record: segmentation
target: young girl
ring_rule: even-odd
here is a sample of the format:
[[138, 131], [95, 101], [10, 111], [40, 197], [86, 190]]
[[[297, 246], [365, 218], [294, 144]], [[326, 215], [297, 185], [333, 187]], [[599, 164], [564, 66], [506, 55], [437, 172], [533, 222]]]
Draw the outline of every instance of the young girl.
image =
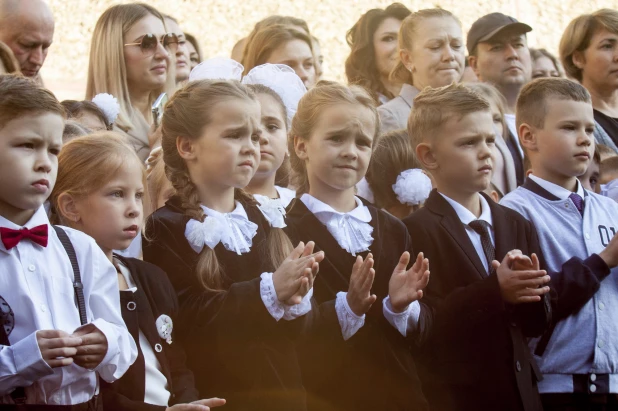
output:
[[399, 219], [403, 219], [411, 213], [420, 208], [429, 195], [432, 188], [431, 180], [421, 169], [417, 161], [406, 130], [396, 130], [381, 136], [372, 155], [366, 177], [373, 194], [375, 206], [383, 209]]
[[[242, 82], [247, 85], [255, 93], [261, 108], [261, 130], [260, 150], [261, 156], [259, 166], [255, 175], [246, 188], [247, 192], [251, 193], [263, 207], [270, 199], [279, 199], [281, 205], [286, 208], [295, 196], [295, 191], [276, 185], [277, 177], [289, 172], [289, 165], [287, 145], [287, 135], [290, 123], [296, 111], [300, 98], [306, 93], [306, 89], [301, 80], [292, 69], [284, 65], [264, 64], [253, 69], [244, 78]], [[283, 173], [278, 172], [283, 169]]]
[[411, 239], [403, 223], [387, 213], [365, 203], [355, 196], [355, 186], [365, 174], [378, 132], [379, 124], [375, 104], [367, 92], [357, 86], [347, 87], [334, 83], [320, 83], [302, 98], [292, 124], [290, 142], [291, 166], [298, 177], [297, 188], [301, 197], [292, 203], [287, 214], [287, 232], [293, 241], [313, 240], [327, 256], [320, 266], [320, 277], [315, 284], [313, 296], [319, 306], [319, 317], [299, 346], [304, 385], [308, 392], [309, 409], [322, 410], [394, 409], [403, 410], [427, 410], [427, 404], [424, 398], [406, 337], [413, 338], [420, 310], [418, 300], [428, 280], [428, 263], [420, 253], [413, 267], [406, 271], [411, 255]]
[[228, 401], [226, 408], [236, 410], [303, 410], [305, 399], [293, 338], [304, 323], [304, 316], [310, 309], [310, 289], [323, 253], [312, 254], [313, 243], [299, 244], [295, 250], [281, 228], [271, 227], [261, 214], [252, 197], [240, 190], [249, 183], [259, 165], [260, 107], [253, 93], [237, 81], [219, 80], [197, 80], [189, 83], [168, 101], [162, 123], [162, 146], [166, 172], [177, 194], [147, 220], [146, 233], [149, 239], [144, 248], [144, 259], [165, 268], [178, 295], [181, 315], [177, 324], [179, 339], [185, 346], [201, 394], [222, 393]]
[[142, 199], [144, 188], [145, 172], [140, 160], [130, 146], [126, 144], [121, 136], [111, 132], [103, 132], [73, 140], [64, 147], [59, 156], [59, 173], [51, 198], [57, 222], [91, 235], [116, 268], [120, 293], [122, 316], [138, 347], [138, 358], [121, 379], [112, 384], [101, 382], [104, 408], [112, 410], [167, 410], [185, 409], [183, 403], [191, 403], [202, 406], [194, 409], [208, 410], [208, 406], [223, 405], [225, 401], [217, 399], [199, 401], [192, 374], [186, 367], [184, 351], [175, 339], [174, 324], [178, 308], [176, 297], [164, 272], [154, 265], [130, 258], [124, 258], [113, 254], [112, 250], [127, 248], [138, 232], [143, 220]]

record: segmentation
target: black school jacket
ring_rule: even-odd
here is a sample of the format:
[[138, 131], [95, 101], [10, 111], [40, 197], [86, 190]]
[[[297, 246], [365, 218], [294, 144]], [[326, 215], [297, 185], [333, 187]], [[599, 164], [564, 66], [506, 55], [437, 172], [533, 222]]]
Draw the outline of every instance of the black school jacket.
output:
[[[540, 380], [540, 373], [528, 349], [526, 337], [540, 336], [551, 321], [551, 306], [547, 297], [538, 303], [511, 306], [504, 303], [501, 297], [496, 274], [488, 276], [476, 251], [454, 209], [435, 189], [422, 208], [403, 220], [411, 234], [414, 249], [429, 258], [431, 275], [423, 302], [431, 307], [424, 313], [433, 315], [432, 326], [419, 367], [424, 388], [432, 410], [497, 410], [504, 411], [515, 410], [538, 411], [542, 410], [536, 383]], [[496, 260], [501, 261], [510, 250], [519, 248], [526, 256], [540, 251], [539, 241], [533, 225], [518, 213], [495, 203], [485, 195], [491, 209], [495, 236]]]
[[145, 387], [145, 365], [139, 338], [140, 329], [144, 334], [161, 366], [161, 370], [168, 382], [168, 389], [171, 393], [169, 404], [188, 403], [199, 399], [197, 390], [195, 389], [193, 375], [186, 365], [186, 357], [181, 345], [177, 340], [173, 328], [172, 335], [172, 343], [168, 344], [159, 334], [156, 327], [156, 321], [162, 314], [170, 317], [175, 328], [177, 324], [178, 302], [174, 291], [165, 273], [159, 268], [149, 263], [127, 257], [115, 256], [128, 268], [137, 287], [137, 292], [121, 291], [121, 308], [123, 319], [138, 348], [138, 357], [136, 361], [123, 376], [112, 384], [107, 383], [101, 380], [103, 404], [105, 410], [136, 410], [145, 411], [166, 410], [165, 406], [158, 406], [144, 403]]
[[293, 339], [296, 325], [300, 319], [293, 321], [276, 321], [267, 311], [260, 294], [260, 275], [264, 272], [274, 272], [273, 267], [268, 266], [265, 250], [265, 240], [270, 227], [256, 206], [243, 203], [249, 219], [260, 226], [252, 242], [251, 251], [242, 255], [226, 250], [221, 243], [213, 249], [225, 271], [224, 291], [218, 292], [206, 291], [194, 273], [199, 256], [190, 246], [184, 235], [189, 218], [184, 214], [178, 197], [172, 197], [165, 205], [149, 217], [147, 224], [148, 241], [144, 245], [144, 259], [165, 269], [178, 296], [180, 311], [177, 322], [178, 338], [183, 345], [188, 357], [188, 363], [195, 376], [197, 388], [203, 398], [218, 397], [227, 399], [225, 410], [305, 410], [305, 396]]
[[[311, 319], [311, 330], [297, 346], [302, 369], [303, 379], [307, 392], [309, 409], [322, 411], [341, 410], [427, 410], [428, 406], [421, 389], [414, 361], [411, 355], [408, 341], [382, 315], [382, 301], [388, 294], [388, 283], [402, 253], [407, 250], [413, 255], [410, 238], [404, 225], [396, 218], [366, 203], [371, 214], [374, 240], [370, 248], [375, 260], [374, 266], [376, 274], [372, 289], [378, 298], [366, 316], [364, 326], [348, 340], [344, 341], [335, 310], [335, 299], [338, 292], [348, 290], [351, 271], [356, 258], [341, 247], [327, 229], [307, 208], [301, 200], [295, 199], [289, 207], [286, 218], [286, 231], [293, 243], [313, 241], [317, 244], [315, 250], [325, 250], [325, 258], [320, 264], [320, 271], [314, 283], [314, 307], [308, 315]], [[362, 252], [363, 258], [369, 253]]]

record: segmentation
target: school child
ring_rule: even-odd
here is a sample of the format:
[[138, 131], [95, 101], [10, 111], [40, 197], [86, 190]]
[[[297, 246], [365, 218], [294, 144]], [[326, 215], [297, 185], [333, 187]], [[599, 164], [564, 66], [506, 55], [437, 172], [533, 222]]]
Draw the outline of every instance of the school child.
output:
[[432, 277], [426, 290], [420, 318], [430, 317], [430, 327], [422, 344], [422, 355], [418, 355], [424, 391], [433, 410], [542, 410], [537, 386], [540, 376], [527, 346], [527, 337], [539, 336], [546, 329], [551, 317], [551, 305], [547, 297], [549, 276], [540, 267], [535, 254], [540, 250], [533, 225], [516, 212], [495, 203], [483, 192], [491, 183], [495, 138], [495, 130], [489, 103], [480, 95], [460, 83], [440, 88], [423, 90], [415, 99], [407, 128], [419, 161], [433, 177], [435, 188], [421, 209], [403, 220], [412, 236], [412, 247], [431, 261]]
[[272, 208], [276, 205], [281, 206], [285, 209], [296, 195], [295, 191], [283, 186], [276, 185], [276, 180], [285, 177], [282, 173], [289, 173], [289, 156], [287, 148], [287, 137], [289, 128], [300, 99], [305, 93], [306, 89], [302, 81], [290, 67], [280, 64], [263, 64], [252, 69], [242, 80], [256, 95], [261, 107], [261, 124], [262, 130], [260, 144], [260, 152], [261, 156], [258, 169], [245, 190], [253, 195], [262, 207]]
[[252, 178], [258, 166], [260, 133], [260, 106], [253, 93], [237, 81], [223, 80], [200, 80], [190, 82], [173, 96], [167, 104], [162, 123], [162, 149], [167, 175], [177, 194], [147, 220], [144, 260], [157, 265], [166, 271], [177, 294], [180, 308], [177, 322], [178, 340], [183, 344], [200, 393], [204, 396], [221, 396], [227, 399], [226, 409], [305, 410], [305, 393], [301, 379], [294, 339], [301, 332], [307, 312], [311, 311], [310, 292], [322, 253], [313, 254], [313, 243], [299, 243], [295, 250], [283, 230], [267, 222], [252, 197], [242, 191]]
[[113, 266], [90, 237], [74, 229], [51, 226], [43, 205], [53, 189], [58, 169], [58, 154], [61, 148], [64, 123], [64, 110], [53, 94], [25, 78], [12, 75], [2, 75], [0, 81], [0, 261], [2, 275], [0, 281], [0, 344], [0, 402], [6, 410], [37, 409], [72, 410], [101, 409], [102, 405], [97, 396], [99, 387], [98, 376], [110, 383], [121, 377], [138, 356], [136, 346], [121, 317], [117, 287]]
[[421, 169], [417, 161], [406, 130], [395, 130], [382, 135], [376, 144], [367, 172], [366, 178], [373, 195], [375, 206], [384, 210], [396, 217], [402, 219], [420, 208], [428, 196], [432, 188], [431, 179]]
[[[286, 216], [286, 231], [293, 241], [315, 241], [317, 249], [324, 251], [326, 256], [320, 265], [320, 273], [314, 285], [313, 298], [318, 307], [309, 314], [314, 320], [298, 345], [304, 385], [307, 389], [309, 410], [428, 410], [409, 347], [414, 340], [420, 306], [418, 301], [429, 278], [428, 261], [413, 252], [409, 234], [400, 220], [355, 196], [355, 186], [366, 173], [379, 130], [379, 121], [374, 101], [367, 92], [356, 86], [348, 87], [335, 83], [321, 82], [302, 97], [292, 124], [289, 143], [292, 169], [298, 178], [296, 185], [300, 197], [292, 202]], [[408, 271], [410, 258], [416, 260]]]
[[[615, 234], [618, 228], [618, 205], [610, 199], [584, 189], [578, 179], [589, 168], [595, 147], [593, 134], [595, 126], [590, 94], [578, 83], [565, 79], [545, 78], [536, 80], [524, 86], [517, 101], [516, 116], [521, 143], [531, 162], [533, 171], [523, 186], [506, 196], [500, 203], [519, 212], [535, 225], [547, 267], [550, 273], [562, 269], [562, 277], [552, 273], [552, 284], [557, 294], [554, 300], [552, 328], [540, 338], [532, 341], [531, 346], [544, 378], [538, 383], [544, 410], [615, 410], [618, 406], [618, 347], [615, 343], [618, 327], [614, 314], [618, 308], [618, 238]], [[565, 267], [580, 267], [566, 271]]]
[[106, 410], [182, 410], [182, 404], [189, 403], [202, 406], [195, 409], [207, 410], [207, 406], [222, 405], [225, 401], [216, 399], [199, 401], [192, 373], [186, 368], [184, 351], [175, 338], [174, 326], [177, 319], [178, 304], [176, 296], [166, 274], [156, 266], [133, 258], [126, 258], [112, 253], [116, 249], [125, 249], [139, 233], [143, 220], [143, 206], [145, 171], [139, 158], [121, 135], [111, 132], [102, 132], [74, 140], [65, 146], [59, 156], [58, 180], [51, 197], [55, 217], [59, 222], [91, 236], [116, 268], [115, 279], [119, 285], [122, 316], [138, 348], [138, 358], [121, 379], [112, 384], [102, 383], [102, 400]]

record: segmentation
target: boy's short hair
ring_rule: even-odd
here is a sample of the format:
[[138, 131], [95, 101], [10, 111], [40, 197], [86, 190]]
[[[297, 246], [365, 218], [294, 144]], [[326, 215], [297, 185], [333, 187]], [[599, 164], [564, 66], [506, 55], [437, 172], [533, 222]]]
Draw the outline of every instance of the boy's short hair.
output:
[[569, 79], [548, 77], [536, 79], [530, 82], [523, 87], [518, 97], [516, 105], [516, 122], [518, 130], [521, 124], [525, 123], [537, 128], [543, 128], [545, 118], [547, 114], [547, 101], [552, 98], [562, 100], [591, 103], [591, 98], [589, 92], [580, 84]]
[[448, 86], [437, 88], [426, 88], [416, 96], [408, 121], [407, 128], [411, 141], [413, 149], [420, 143], [430, 140], [444, 123], [454, 116], [460, 118], [468, 114], [480, 111], [490, 111], [490, 105], [488, 101], [475, 91], [462, 84], [454, 83]]
[[0, 75], [0, 128], [4, 127], [8, 122], [22, 116], [30, 114], [53, 113], [66, 117], [64, 108], [56, 98], [50, 91], [39, 86], [32, 80], [19, 75], [9, 74], [7, 75]]
[[610, 147], [606, 145], [602, 144], [596, 144], [595, 149], [596, 152], [597, 150], [600, 156], [600, 159], [603, 159], [611, 157], [618, 156], [618, 154]]

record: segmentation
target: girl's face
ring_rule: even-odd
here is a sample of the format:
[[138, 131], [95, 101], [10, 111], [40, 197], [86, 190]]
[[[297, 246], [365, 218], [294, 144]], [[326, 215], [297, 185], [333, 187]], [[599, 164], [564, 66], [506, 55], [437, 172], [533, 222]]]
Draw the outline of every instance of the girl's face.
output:
[[199, 138], [192, 140], [179, 140], [178, 144], [182, 145], [181, 154], [185, 160], [192, 180], [199, 188], [217, 186], [223, 188], [242, 188], [248, 185], [257, 170], [260, 160], [260, 106], [257, 101], [244, 99], [230, 98], [214, 105], [208, 114], [212, 121], [204, 127]]
[[497, 104], [491, 99], [487, 99], [490, 103], [490, 108], [493, 120], [494, 127], [496, 131], [497, 136], [502, 137], [504, 132], [503, 127], [503, 118], [499, 108]]
[[415, 31], [413, 44], [411, 50], [401, 50], [401, 58], [406, 67], [411, 70], [414, 86], [420, 90], [428, 86], [435, 88], [445, 86], [460, 81], [465, 65], [464, 42], [461, 27], [456, 20], [450, 17], [434, 17], [421, 21]]
[[284, 110], [280, 103], [274, 98], [267, 94], [261, 93], [257, 95], [261, 110], [260, 162], [255, 176], [268, 176], [274, 174], [282, 164], [285, 158], [287, 150], [287, 133], [286, 120], [284, 116]]
[[[130, 90], [138, 90], [143, 92], [147, 92], [161, 88], [166, 84], [170, 63], [170, 55], [159, 41], [153, 54], [142, 52], [139, 45], [134, 45], [124, 46], [124, 56], [127, 75], [127, 80]], [[139, 43], [144, 35], [154, 34], [159, 40], [167, 33], [163, 22], [153, 15], [148, 15], [134, 24], [124, 37], [124, 43]]]
[[382, 77], [388, 78], [398, 59], [398, 33], [402, 21], [392, 17], [390, 17], [383, 20], [374, 33], [373, 38], [373, 42], [376, 66], [377, 66], [378, 74]]
[[125, 162], [121, 168], [114, 174], [104, 186], [87, 196], [75, 201], [75, 205], [79, 218], [75, 228], [79, 229], [94, 238], [104, 252], [127, 249], [138, 233], [143, 223], [143, 205], [142, 201], [144, 193], [143, 176], [143, 170], [141, 164], [136, 160]]
[[301, 79], [308, 89], [312, 87], [316, 81], [316, 72], [313, 53], [310, 47], [305, 41], [298, 39], [294, 39], [281, 45], [273, 51], [267, 59], [267, 63], [276, 64], [284, 64], [292, 68]]
[[315, 190], [342, 191], [354, 188], [359, 181], [365, 176], [371, 155], [375, 130], [375, 115], [370, 109], [359, 104], [339, 103], [323, 109], [308, 141], [297, 138], [295, 142], [295, 150], [300, 159], [305, 161], [311, 192]]

